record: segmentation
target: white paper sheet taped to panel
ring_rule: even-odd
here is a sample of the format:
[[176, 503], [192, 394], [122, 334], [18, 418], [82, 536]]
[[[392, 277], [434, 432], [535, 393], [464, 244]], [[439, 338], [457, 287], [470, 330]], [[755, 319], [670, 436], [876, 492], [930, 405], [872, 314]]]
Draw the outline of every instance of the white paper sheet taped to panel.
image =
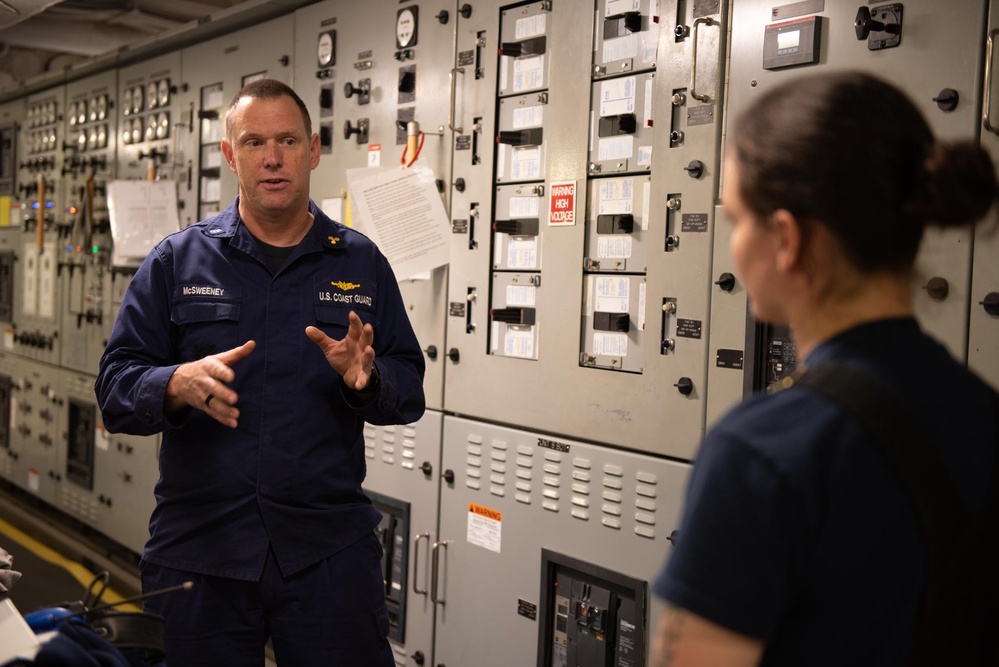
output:
[[600, 116], [603, 117], [635, 112], [635, 77], [625, 77], [617, 79], [601, 82]]
[[505, 292], [506, 305], [512, 307], [534, 307], [536, 304], [536, 298], [537, 288], [532, 285], [507, 285]]
[[629, 214], [633, 212], [633, 181], [629, 178], [610, 178], [599, 181], [598, 194], [598, 213], [603, 215], [614, 214]]
[[534, 57], [518, 59], [514, 61], [514, 73], [513, 90], [517, 92], [541, 87], [543, 83], [544, 73], [544, 55]]
[[602, 235], [598, 237], [597, 259], [627, 259], [632, 256], [633, 240], [630, 235], [622, 234], [620, 235]]
[[[529, 238], [510, 238], [507, 250], [507, 264], [509, 268], [528, 269], [532, 269], [537, 267], [537, 237]], [[532, 285], [530, 289], [535, 289]]]
[[628, 312], [630, 282], [628, 277], [610, 276], [594, 277], [594, 311], [619, 313]]
[[543, 105], [533, 105], [531, 106], [518, 108], [513, 110], [512, 117], [513, 129], [519, 129], [531, 127], [537, 127], [543, 125], [544, 108]]
[[504, 352], [506, 356], [530, 359], [535, 358], [534, 339], [534, 331], [529, 327], [509, 326], [504, 337]]
[[518, 19], [515, 24], [515, 40], [523, 40], [528, 38], [545, 34], [546, 30], [546, 20], [547, 14], [543, 12], [538, 14]]
[[627, 356], [628, 350], [628, 339], [627, 334], [594, 332], [592, 354], [596, 355], [611, 356]]

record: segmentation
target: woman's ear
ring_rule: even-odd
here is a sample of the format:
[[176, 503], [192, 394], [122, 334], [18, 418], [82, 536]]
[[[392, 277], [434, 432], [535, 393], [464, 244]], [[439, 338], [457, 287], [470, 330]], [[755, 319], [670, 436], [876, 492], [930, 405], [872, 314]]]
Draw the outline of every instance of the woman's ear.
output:
[[779, 209], [771, 215], [770, 226], [775, 235], [776, 251], [775, 256], [777, 269], [783, 273], [802, 270], [807, 240], [801, 221], [787, 209]]

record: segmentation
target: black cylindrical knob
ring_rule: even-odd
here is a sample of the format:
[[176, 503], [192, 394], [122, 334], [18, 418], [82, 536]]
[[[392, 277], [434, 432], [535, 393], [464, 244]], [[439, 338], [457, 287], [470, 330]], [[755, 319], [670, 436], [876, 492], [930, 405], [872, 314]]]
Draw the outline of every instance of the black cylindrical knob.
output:
[[[416, 651], [412, 656], [415, 663], [420, 666], [424, 665], [425, 661], [425, 657], [422, 651]], [[446, 23], [446, 19], [442, 22]], [[442, 12], [445, 14], [447, 12]]]
[[461, 16], [466, 19], [470, 18], [472, 14], [472, 7], [469, 3], [465, 3], [460, 7], [458, 11]]
[[673, 530], [667, 538], [667, 539], [671, 544], [675, 546], [676, 540], [677, 540], [679, 531], [677, 530]]
[[425, 350], [426, 355], [432, 360], [436, 359], [438, 355], [438, 351], [435, 345], [429, 345]]
[[352, 134], [359, 134], [361, 131], [360, 127], [354, 127], [349, 119], [344, 123], [343, 134], [345, 139], [349, 139]]
[[949, 285], [946, 279], [939, 277], [932, 277], [924, 287], [931, 299], [938, 301], [944, 300], [947, 296], [949, 292]]
[[451, 348], [448, 352], [447, 357], [454, 363], [458, 363], [460, 356], [459, 350], [456, 348]]
[[992, 292], [987, 294], [983, 301], [980, 302], [988, 314], [994, 316], [999, 315], [999, 292]]
[[959, 99], [959, 95], [956, 90], [949, 88], [945, 88], [932, 100], [937, 103], [938, 108], [947, 112], [953, 111], [958, 105]]
[[731, 292], [734, 288], [736, 280], [733, 274], [728, 272], [723, 272], [715, 282], [720, 288], [722, 290], [726, 292]]
[[453, 484], [455, 477], [453, 470], [448, 469], [444, 471], [443, 476], [444, 480], [449, 484]]
[[424, 475], [429, 476], [432, 474], [433, 468], [432, 464], [428, 461], [424, 461], [420, 467], [420, 469]]
[[[446, 10], [441, 10], [435, 16], [442, 25], [446, 25], [449, 20], [449, 12]], [[418, 662], [418, 664], [422, 664], [422, 653], [421, 656], [421, 661]]]
[[681, 377], [675, 385], [674, 385], [683, 396], [688, 396], [692, 393], [693, 389], [693, 383], [691, 379], [687, 377]]
[[455, 188], [459, 193], [464, 192], [466, 185], [465, 180], [460, 177], [455, 180], [454, 185]]
[[688, 172], [688, 174], [691, 178], [698, 179], [703, 175], [705, 167], [704, 163], [699, 160], [693, 160], [683, 169]]
[[361, 94], [363, 91], [363, 89], [354, 85], [353, 83], [348, 81], [344, 86], [344, 94], [346, 98], [350, 98], [355, 94]]

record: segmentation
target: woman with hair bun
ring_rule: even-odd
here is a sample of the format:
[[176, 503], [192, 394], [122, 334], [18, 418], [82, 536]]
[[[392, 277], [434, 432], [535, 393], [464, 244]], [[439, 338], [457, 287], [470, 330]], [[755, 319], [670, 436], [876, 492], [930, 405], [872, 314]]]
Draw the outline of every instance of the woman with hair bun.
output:
[[[844, 72], [795, 79], [762, 95], [740, 118], [729, 138], [722, 200], [731, 223], [730, 251], [756, 319], [790, 326], [804, 371], [798, 386], [748, 399], [725, 416], [707, 433], [694, 465], [675, 548], [652, 590], [667, 603], [653, 642], [652, 666], [908, 666], [925, 635], [919, 628], [932, 571], [927, 544], [941, 535], [927, 535], [900, 470], [914, 459], [917, 443], [940, 464], [932, 471], [941, 488], [952, 489], [958, 511], [972, 516], [983, 511], [988, 493], [995, 495], [996, 444], [999, 440], [995, 392], [921, 330], [913, 314], [911, 291], [913, 265], [926, 226], [971, 226], [991, 210], [998, 192], [990, 157], [974, 142], [940, 144], [913, 103], [892, 85], [866, 74]], [[808, 385], [822, 368], [851, 381], [858, 410]], [[879, 433], [863, 415], [865, 403], [890, 406], [907, 419], [907, 428]], [[997, 627], [994, 607], [967, 622], [991, 630]], [[969, 664], [996, 664], [983, 653]]]

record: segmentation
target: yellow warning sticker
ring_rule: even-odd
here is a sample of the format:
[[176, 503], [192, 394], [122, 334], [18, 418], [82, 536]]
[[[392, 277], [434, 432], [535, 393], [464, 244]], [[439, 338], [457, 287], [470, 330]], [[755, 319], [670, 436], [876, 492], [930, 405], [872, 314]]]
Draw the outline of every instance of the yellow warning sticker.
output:
[[12, 206], [11, 197], [7, 196], [0, 196], [0, 227], [8, 227], [11, 223], [11, 218]]

